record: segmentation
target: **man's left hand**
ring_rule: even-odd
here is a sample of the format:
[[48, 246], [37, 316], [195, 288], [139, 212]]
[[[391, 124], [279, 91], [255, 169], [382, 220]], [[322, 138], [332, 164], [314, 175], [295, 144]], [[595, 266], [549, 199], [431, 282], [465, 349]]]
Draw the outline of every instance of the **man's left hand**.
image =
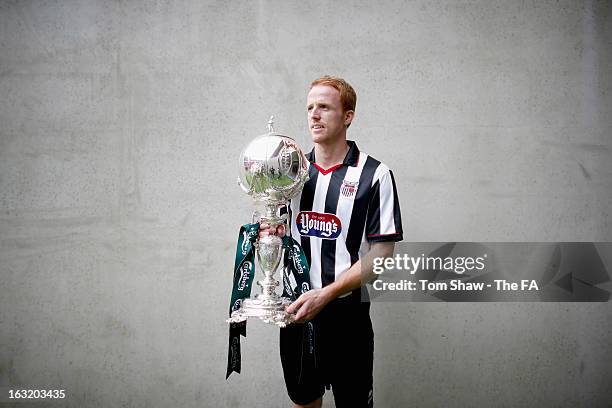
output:
[[312, 320], [330, 300], [324, 289], [312, 289], [303, 294], [285, 309], [290, 313], [296, 313], [295, 320], [296, 323], [303, 323]]

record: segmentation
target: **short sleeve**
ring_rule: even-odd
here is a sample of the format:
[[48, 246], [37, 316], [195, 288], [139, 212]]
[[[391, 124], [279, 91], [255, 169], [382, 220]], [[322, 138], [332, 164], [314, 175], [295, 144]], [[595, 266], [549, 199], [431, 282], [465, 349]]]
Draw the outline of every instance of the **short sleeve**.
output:
[[367, 216], [366, 233], [367, 240], [371, 242], [400, 241], [403, 239], [403, 235], [400, 206], [392, 170], [386, 169], [377, 178], [375, 177], [371, 190]]

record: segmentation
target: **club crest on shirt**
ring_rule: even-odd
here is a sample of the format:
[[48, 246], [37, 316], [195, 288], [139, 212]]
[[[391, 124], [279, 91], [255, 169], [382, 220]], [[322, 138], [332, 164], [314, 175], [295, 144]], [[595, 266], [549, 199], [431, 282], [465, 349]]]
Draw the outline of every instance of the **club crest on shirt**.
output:
[[308, 236], [329, 239], [335, 239], [341, 234], [341, 221], [336, 215], [328, 213], [321, 213], [309, 211], [299, 212], [296, 218], [296, 222], [298, 230], [302, 236]]
[[344, 197], [350, 198], [354, 197], [358, 187], [359, 183], [358, 181], [351, 181], [343, 180], [343, 182], [340, 189], [341, 193]]

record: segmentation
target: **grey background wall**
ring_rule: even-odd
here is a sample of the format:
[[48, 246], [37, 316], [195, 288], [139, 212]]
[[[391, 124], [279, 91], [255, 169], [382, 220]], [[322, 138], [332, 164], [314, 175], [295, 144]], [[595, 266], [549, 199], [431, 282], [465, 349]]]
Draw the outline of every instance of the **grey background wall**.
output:
[[[187, 1], [7, 1], [0, 3], [0, 326], [0, 386], [59, 387], [67, 390], [66, 406], [195, 407], [288, 407], [278, 355], [277, 330], [253, 321], [243, 348], [243, 373], [225, 381], [227, 310], [237, 227], [250, 219], [251, 205], [235, 184], [238, 152], [251, 138], [264, 132], [270, 113], [277, 117], [277, 128], [310, 148], [305, 116], [305, 95], [310, 80], [327, 73], [345, 76], [358, 91], [357, 118], [349, 132], [363, 150], [385, 161], [396, 173], [407, 241], [612, 241], [611, 79], [612, 21], [609, 1], [388, 1], [383, 2]], [[492, 304], [398, 303], [373, 305], [375, 332], [375, 401], [379, 407], [608, 406], [612, 398], [612, 317], [610, 304]]]

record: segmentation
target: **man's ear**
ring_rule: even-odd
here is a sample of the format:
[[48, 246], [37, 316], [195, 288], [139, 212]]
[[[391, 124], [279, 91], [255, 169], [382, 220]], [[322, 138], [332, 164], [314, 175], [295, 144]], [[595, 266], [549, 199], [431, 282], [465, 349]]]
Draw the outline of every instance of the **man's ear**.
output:
[[354, 111], [350, 110], [348, 111], [346, 111], [344, 115], [345, 115], [344, 122], [345, 126], [348, 128], [352, 122], [352, 121], [354, 117]]

